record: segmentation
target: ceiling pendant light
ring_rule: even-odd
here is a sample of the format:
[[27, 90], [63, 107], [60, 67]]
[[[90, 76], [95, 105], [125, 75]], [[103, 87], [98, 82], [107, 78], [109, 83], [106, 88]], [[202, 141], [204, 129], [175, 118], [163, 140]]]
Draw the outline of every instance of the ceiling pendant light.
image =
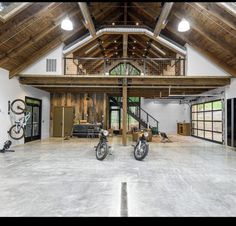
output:
[[68, 16], [62, 21], [61, 26], [61, 28], [64, 30], [70, 31], [73, 30], [73, 25], [71, 21]]
[[185, 32], [189, 30], [190, 28], [189, 22], [185, 19], [183, 18], [179, 24], [178, 27], [178, 31], [181, 32]]

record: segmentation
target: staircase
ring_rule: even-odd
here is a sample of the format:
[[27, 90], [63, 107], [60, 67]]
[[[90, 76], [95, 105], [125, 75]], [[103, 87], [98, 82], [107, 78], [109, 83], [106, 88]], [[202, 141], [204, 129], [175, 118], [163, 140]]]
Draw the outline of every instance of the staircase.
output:
[[[138, 121], [143, 128], [148, 128], [148, 126], [151, 130], [154, 127], [156, 127], [158, 132], [158, 124], [159, 122], [152, 116], [143, 109], [129, 98], [128, 97], [127, 109], [127, 113], [136, 120]], [[122, 103], [118, 102], [114, 97], [110, 97], [110, 98], [115, 105], [120, 107], [121, 109], [122, 107]], [[135, 107], [135, 109], [130, 109], [130, 107]]]

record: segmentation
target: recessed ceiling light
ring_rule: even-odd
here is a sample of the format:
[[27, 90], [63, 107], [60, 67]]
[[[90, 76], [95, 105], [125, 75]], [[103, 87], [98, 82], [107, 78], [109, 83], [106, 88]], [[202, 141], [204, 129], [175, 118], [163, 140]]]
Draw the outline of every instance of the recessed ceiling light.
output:
[[136, 22], [136, 26], [140, 25], [139, 24], [139, 22]]
[[112, 25], [114, 26], [115, 24], [113, 21]]
[[114, 39], [114, 43], [117, 43], [116, 39], [115, 41]]
[[132, 52], [133, 55], [136, 53]]
[[132, 48], [135, 49], [135, 46]]
[[144, 50], [147, 51], [146, 47]]
[[136, 40], [134, 40], [134, 43], [136, 43]]

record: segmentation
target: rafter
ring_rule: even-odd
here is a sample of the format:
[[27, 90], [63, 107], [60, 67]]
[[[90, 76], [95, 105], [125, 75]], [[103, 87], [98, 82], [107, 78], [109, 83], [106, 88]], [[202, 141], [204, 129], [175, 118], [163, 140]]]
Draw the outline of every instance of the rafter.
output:
[[32, 4], [32, 8], [31, 6], [22, 11], [19, 15], [14, 17], [10, 20], [8, 21], [4, 24], [0, 26], [0, 46], [1, 46], [6, 43], [13, 37], [15, 37], [16, 33], [22, 32], [24, 29], [32, 24], [37, 20], [43, 18], [43, 16], [47, 15], [49, 11], [55, 8], [61, 4], [61, 3], [36, 3]]
[[168, 2], [170, 3], [165, 3], [161, 12], [161, 14], [156, 25], [154, 30], [154, 34], [155, 36], [159, 36], [159, 35], [161, 31], [166, 25], [168, 16], [173, 6], [173, 2]]
[[236, 26], [235, 21], [236, 19], [234, 18], [230, 20], [226, 19], [226, 15], [219, 11], [220, 10], [216, 8], [217, 6], [217, 5], [210, 3], [191, 3], [196, 6], [200, 9], [204, 11], [205, 13], [209, 13], [210, 15], [211, 16], [216, 19], [222, 23], [223, 21], [223, 26], [227, 25], [228, 27], [232, 29], [231, 32], [232, 32], [233, 30], [235, 35]]
[[90, 13], [86, 2], [78, 2], [81, 12], [82, 12], [85, 23], [87, 26], [87, 28], [92, 36], [94, 37], [96, 34], [96, 30], [92, 19]]

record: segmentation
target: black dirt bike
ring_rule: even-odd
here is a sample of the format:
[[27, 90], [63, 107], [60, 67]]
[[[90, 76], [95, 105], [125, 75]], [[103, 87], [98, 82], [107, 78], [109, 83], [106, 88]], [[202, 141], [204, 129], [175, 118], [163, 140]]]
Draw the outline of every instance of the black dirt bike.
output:
[[132, 145], [134, 146], [134, 155], [135, 159], [140, 161], [144, 159], [147, 155], [149, 150], [149, 144], [147, 142], [148, 132], [144, 131], [146, 132], [142, 132], [140, 137], [139, 137], [137, 142], [136, 145]]
[[107, 136], [108, 138], [109, 132], [106, 130], [104, 130], [102, 129], [99, 135], [99, 142], [95, 148], [96, 154], [96, 158], [99, 160], [104, 160], [108, 154], [109, 153], [110, 145], [109, 147], [107, 143], [108, 141]]

